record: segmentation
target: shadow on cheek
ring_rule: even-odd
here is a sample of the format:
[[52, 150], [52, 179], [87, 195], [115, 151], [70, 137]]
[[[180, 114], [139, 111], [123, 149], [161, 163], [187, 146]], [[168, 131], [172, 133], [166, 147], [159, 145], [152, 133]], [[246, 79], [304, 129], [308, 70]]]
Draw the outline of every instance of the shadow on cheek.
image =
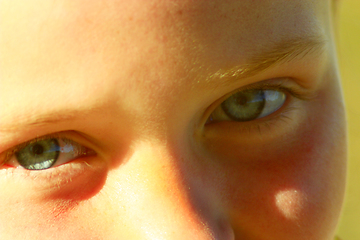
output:
[[55, 189], [45, 194], [47, 195], [43, 199], [47, 201], [58, 200], [66, 200], [76, 202], [87, 200], [91, 198], [100, 192], [104, 185], [106, 181], [108, 172], [107, 169], [95, 169], [95, 171], [85, 172], [81, 176], [77, 178], [73, 181], [57, 189]]
[[[98, 194], [105, 184], [107, 175], [107, 168], [100, 168], [85, 172], [82, 175], [57, 188], [47, 189], [40, 191], [39, 189], [35, 190], [30, 188], [23, 194], [13, 194], [11, 198], [5, 199], [0, 195], [0, 203], [5, 204], [6, 208], [0, 210], [0, 239], [8, 233], [12, 236], [15, 232], [20, 231], [19, 236], [26, 235], [26, 237], [15, 238], [11, 237], [5, 239], [28, 239], [28, 236], [49, 236], [46, 234], [64, 234], [84, 231], [76, 228], [79, 227], [79, 219], [83, 214], [78, 214], [84, 211], [84, 203]], [[76, 231], [73, 230], [67, 231], [68, 227], [74, 227]], [[45, 239], [36, 237], [30, 239]], [[60, 238], [63, 239], [70, 239], [68, 238]], [[85, 236], [83, 234], [78, 236]]]

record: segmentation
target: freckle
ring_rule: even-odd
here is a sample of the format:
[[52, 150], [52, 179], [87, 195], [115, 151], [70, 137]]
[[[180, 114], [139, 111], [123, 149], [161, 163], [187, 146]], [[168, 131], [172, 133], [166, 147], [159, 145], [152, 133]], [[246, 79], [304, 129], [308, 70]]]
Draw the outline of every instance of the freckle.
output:
[[182, 15], [183, 13], [182, 9], [181, 11], [180, 9], [177, 13], [178, 15]]

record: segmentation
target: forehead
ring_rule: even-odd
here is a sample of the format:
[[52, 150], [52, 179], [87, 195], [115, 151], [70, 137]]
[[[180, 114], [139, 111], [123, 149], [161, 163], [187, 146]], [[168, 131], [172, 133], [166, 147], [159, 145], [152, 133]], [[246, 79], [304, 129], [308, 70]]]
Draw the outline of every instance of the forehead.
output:
[[140, 99], [151, 99], [155, 96], [176, 96], [181, 92], [186, 92], [193, 87], [194, 83], [200, 83], [205, 79], [204, 75], [222, 68], [230, 68], [235, 65], [244, 64], [255, 53], [284, 39], [306, 38], [320, 33], [326, 35], [328, 1], [283, 0], [201, 1], [162, 1], [158, 0], [118, 1], [114, 0], [100, 1], [71, 0], [55, 1], [42, 0], [28, 1], [0, 1], [0, 69], [0, 104], [4, 106], [0, 112], [2, 119], [29, 112], [65, 110], [69, 108], [88, 109], [111, 102], [130, 101]]

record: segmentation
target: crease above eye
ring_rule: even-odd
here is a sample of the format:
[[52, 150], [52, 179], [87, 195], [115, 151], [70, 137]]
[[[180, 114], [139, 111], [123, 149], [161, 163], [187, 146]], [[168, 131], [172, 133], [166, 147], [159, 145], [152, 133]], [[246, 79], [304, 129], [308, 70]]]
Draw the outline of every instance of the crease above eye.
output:
[[20, 168], [24, 168], [30, 170], [42, 170], [46, 169], [63, 164], [75, 159], [82, 157], [92, 155], [96, 155], [94, 151], [79, 144], [69, 139], [64, 138], [48, 137], [50, 138], [36, 139], [16, 149], [10, 157], [6, 164], [10, 166]]
[[230, 121], [245, 122], [254, 120], [260, 118], [265, 117], [275, 112], [283, 106], [286, 100], [286, 95], [283, 91], [279, 90], [271, 89], [249, 89], [234, 93], [226, 99], [218, 106], [215, 109], [211, 114], [209, 118], [208, 123], [213, 122]]

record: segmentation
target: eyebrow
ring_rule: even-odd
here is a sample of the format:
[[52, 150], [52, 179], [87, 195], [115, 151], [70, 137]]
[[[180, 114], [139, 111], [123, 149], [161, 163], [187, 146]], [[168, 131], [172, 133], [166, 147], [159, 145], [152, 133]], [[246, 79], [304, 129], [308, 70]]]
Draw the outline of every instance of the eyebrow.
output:
[[82, 118], [86, 118], [88, 114], [92, 111], [98, 111], [98, 108], [94, 108], [91, 110], [84, 110], [80, 109], [64, 110], [56, 111], [48, 113], [23, 117], [17, 118], [20, 119], [15, 125], [12, 121], [10, 125], [4, 125], [0, 124], [0, 133], [12, 132], [12, 131], [30, 127], [40, 127], [48, 125], [53, 124], [70, 121], [77, 118], [81, 117]]
[[[221, 85], [225, 85], [237, 80], [255, 75], [265, 70], [275, 66], [281, 63], [288, 62], [296, 58], [302, 58], [309, 54], [321, 54], [325, 49], [326, 42], [323, 35], [317, 35], [283, 40], [277, 43], [270, 43], [266, 50], [261, 50], [253, 54], [249, 58], [250, 60], [245, 64], [228, 69], [221, 69], [210, 75], [206, 78], [206, 82], [215, 82]], [[62, 122], [70, 121], [80, 116], [85, 117], [86, 114], [90, 114], [91, 112], [100, 111], [101, 107], [97, 106], [94, 106], [86, 110], [82, 109], [57, 111], [38, 116], [33, 116], [27, 117], [15, 125], [11, 124], [8, 126], [0, 124], [0, 132], [7, 132], [31, 126], [37, 127]]]
[[[310, 36], [286, 39], [276, 43], [269, 43], [270, 46], [265, 49], [260, 50], [252, 54], [249, 59], [245, 64], [228, 69], [221, 69], [207, 77], [206, 82], [211, 82], [216, 81], [223, 85], [228, 83], [227, 78], [232, 83], [233, 78], [240, 79], [250, 77], [260, 73], [266, 70], [282, 63], [289, 62], [295, 59], [301, 59], [310, 54], [319, 55], [325, 51], [326, 41], [323, 35], [317, 35], [315, 36]], [[217, 81], [221, 79], [224, 81]]]

